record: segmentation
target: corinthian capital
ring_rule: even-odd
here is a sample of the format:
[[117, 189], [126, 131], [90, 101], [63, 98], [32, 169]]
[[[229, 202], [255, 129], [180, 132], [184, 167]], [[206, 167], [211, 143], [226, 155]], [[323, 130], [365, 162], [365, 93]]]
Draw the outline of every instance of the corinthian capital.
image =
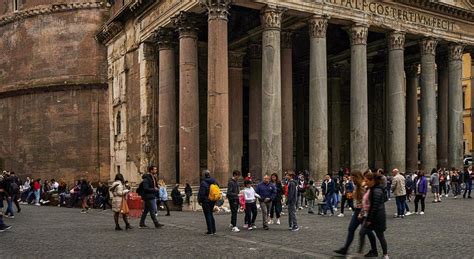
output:
[[208, 13], [208, 20], [214, 20], [218, 19], [227, 21], [228, 17], [231, 0], [200, 0], [201, 4], [207, 9]]
[[362, 24], [355, 24], [350, 28], [349, 33], [351, 45], [366, 45], [367, 43], [368, 29], [368, 25]]
[[456, 60], [462, 60], [463, 53], [464, 49], [465, 46], [461, 44], [450, 44], [448, 48], [449, 57], [448, 55], [448, 57], [449, 61]]
[[387, 39], [388, 41], [388, 49], [391, 50], [402, 50], [404, 49], [405, 39], [405, 32], [395, 31], [390, 33], [389, 34]]
[[269, 29], [280, 30], [281, 28], [282, 14], [284, 13], [285, 9], [278, 7], [270, 5], [267, 5], [263, 8], [262, 8], [260, 16], [261, 16], [261, 24], [264, 29]]
[[435, 55], [436, 53], [436, 48], [438, 41], [438, 40], [431, 38], [426, 38], [420, 41], [420, 49], [421, 55]]
[[161, 49], [170, 49], [173, 47], [175, 32], [175, 30], [171, 28], [167, 28], [161, 27], [155, 32], [155, 40], [160, 50]]
[[179, 32], [179, 36], [180, 38], [185, 37], [197, 38], [198, 24], [199, 26], [200, 21], [200, 17], [198, 14], [194, 13], [186, 12], [182, 11], [177, 15], [172, 18], [172, 20]]
[[314, 15], [308, 20], [309, 30], [309, 34], [311, 38], [325, 38], [327, 29], [328, 21], [327, 17], [323, 16]]

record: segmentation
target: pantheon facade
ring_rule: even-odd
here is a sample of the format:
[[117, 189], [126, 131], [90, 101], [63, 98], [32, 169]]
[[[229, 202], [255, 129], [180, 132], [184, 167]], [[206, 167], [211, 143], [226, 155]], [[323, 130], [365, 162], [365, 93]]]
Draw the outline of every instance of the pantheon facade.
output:
[[[264, 175], [292, 169], [308, 169], [315, 180], [342, 167], [363, 170], [376, 167], [406, 171], [420, 169], [428, 171], [437, 166], [463, 168], [462, 54], [471, 52], [474, 44], [474, 4], [470, 1], [393, 0], [389, 1], [361, 0], [185, 0], [164, 0], [160, 1], [130, 0], [126, 1], [112, 1], [111, 16], [96, 36], [97, 40], [107, 47], [111, 165], [111, 177], [119, 171], [134, 183], [140, 180], [140, 174], [151, 164], [157, 164], [162, 177], [169, 183], [199, 184], [201, 168], [209, 168], [220, 183], [226, 183], [233, 170], [249, 172], [257, 179]], [[421, 125], [418, 131], [418, 117]]]

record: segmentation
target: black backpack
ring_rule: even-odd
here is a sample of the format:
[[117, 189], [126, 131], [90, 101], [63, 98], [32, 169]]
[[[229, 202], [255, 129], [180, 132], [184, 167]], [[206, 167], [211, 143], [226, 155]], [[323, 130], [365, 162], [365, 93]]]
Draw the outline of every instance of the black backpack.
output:
[[138, 195], [143, 197], [145, 194], [145, 192], [143, 186], [143, 180], [139, 185], [136, 191], [138, 194]]

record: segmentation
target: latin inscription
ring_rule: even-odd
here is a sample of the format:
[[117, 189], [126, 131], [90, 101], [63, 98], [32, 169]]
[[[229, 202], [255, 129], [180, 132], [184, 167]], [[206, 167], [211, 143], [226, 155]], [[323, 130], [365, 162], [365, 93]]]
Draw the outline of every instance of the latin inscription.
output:
[[374, 2], [367, 0], [325, 0], [326, 4], [327, 3], [338, 5], [348, 8], [354, 9], [373, 14], [378, 16], [382, 16], [387, 17], [406, 22], [410, 22], [448, 31], [454, 31], [454, 23], [451, 21], [433, 16], [420, 13], [415, 11], [392, 6], [388, 5], [378, 2]]

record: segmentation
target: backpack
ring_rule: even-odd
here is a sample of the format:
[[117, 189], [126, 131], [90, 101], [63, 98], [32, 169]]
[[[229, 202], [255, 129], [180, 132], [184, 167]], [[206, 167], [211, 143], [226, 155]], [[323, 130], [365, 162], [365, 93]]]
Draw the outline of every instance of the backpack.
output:
[[208, 199], [211, 201], [219, 201], [222, 197], [222, 195], [219, 186], [216, 184], [211, 184], [210, 186]]
[[143, 197], [145, 194], [143, 186], [143, 180], [139, 185], [136, 191], [139, 196]]

